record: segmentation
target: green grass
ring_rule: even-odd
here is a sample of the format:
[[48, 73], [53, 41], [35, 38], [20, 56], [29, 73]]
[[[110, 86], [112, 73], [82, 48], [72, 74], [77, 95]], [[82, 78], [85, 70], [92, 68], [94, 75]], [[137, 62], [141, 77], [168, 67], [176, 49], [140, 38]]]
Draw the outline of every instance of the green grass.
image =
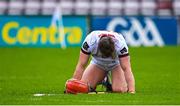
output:
[[[180, 47], [165, 47], [161, 48], [157, 47], [150, 47], [148, 48], [143, 47], [139, 48], [130, 48], [132, 66], [136, 81], [136, 89], [137, 93], [135, 95], [127, 94], [108, 94], [90, 95], [86, 94], [72, 95], [63, 94], [64, 86], [65, 81], [71, 77], [76, 65], [78, 58], [79, 52], [79, 48], [70, 48], [63, 50], [56, 48], [0, 48], [0, 104], [180, 104]], [[44, 93], [57, 94], [57, 95], [37, 97], [32, 96], [36, 93]]]

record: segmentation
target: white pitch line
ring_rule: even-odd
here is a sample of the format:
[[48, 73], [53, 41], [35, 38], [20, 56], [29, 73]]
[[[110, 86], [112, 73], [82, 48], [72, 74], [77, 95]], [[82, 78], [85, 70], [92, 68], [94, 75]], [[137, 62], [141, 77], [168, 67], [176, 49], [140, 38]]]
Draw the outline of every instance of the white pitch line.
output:
[[[32, 95], [36, 97], [49, 96], [53, 96], [62, 95], [66, 95], [64, 94], [49, 94], [41, 93], [37, 93]], [[90, 92], [87, 94], [106, 94], [108, 92], [96, 92], [98, 93], [94, 92]], [[83, 93], [79, 93], [77, 94], [81, 94]]]
[[32, 95], [38, 97], [47, 96], [52, 96], [61, 95], [65, 95], [63, 94], [49, 94], [37, 93], [38, 94], [34, 94]]
[[37, 96], [37, 97], [41, 96], [45, 96], [45, 94], [33, 94], [33, 96]]

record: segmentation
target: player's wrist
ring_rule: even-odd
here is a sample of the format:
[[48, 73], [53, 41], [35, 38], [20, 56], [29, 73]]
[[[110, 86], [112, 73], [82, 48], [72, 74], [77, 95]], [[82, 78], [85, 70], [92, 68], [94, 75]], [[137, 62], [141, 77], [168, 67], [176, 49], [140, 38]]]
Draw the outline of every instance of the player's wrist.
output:
[[75, 74], [72, 78], [74, 79], [81, 80], [82, 76], [81, 74]]
[[80, 80], [82, 78], [74, 76], [70, 79], [73, 80]]
[[81, 80], [81, 78], [80, 74], [75, 73], [72, 78], [73, 79]]

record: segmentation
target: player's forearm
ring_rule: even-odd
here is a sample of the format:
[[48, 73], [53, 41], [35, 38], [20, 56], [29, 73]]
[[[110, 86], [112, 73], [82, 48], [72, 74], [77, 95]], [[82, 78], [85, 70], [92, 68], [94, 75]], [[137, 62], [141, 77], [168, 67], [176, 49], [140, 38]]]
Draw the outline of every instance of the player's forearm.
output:
[[128, 88], [128, 92], [135, 93], [135, 80], [132, 72], [131, 69], [127, 69], [126, 71], [125, 69], [125, 77], [127, 82]]
[[82, 66], [81, 65], [77, 65], [76, 69], [74, 73], [73, 78], [80, 80], [81, 80], [83, 73], [85, 68]]

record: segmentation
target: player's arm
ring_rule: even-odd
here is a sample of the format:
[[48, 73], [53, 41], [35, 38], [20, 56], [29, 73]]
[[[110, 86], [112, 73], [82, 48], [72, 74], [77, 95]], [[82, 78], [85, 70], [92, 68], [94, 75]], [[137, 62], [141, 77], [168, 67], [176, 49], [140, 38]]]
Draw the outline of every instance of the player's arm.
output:
[[73, 78], [80, 80], [81, 80], [81, 78], [88, 62], [90, 55], [92, 51], [92, 48], [95, 46], [92, 44], [95, 44], [91, 41], [94, 41], [91, 39], [93, 39], [91, 34], [95, 35], [93, 33], [92, 31], [89, 35], [88, 34], [84, 41], [82, 45], [80, 53], [78, 62], [76, 66], [75, 72], [74, 73]]
[[121, 64], [121, 66], [124, 72], [125, 78], [127, 82], [128, 88], [128, 92], [131, 93], [135, 93], [135, 81], [134, 76], [132, 72], [130, 61], [130, 56], [125, 56], [123, 57], [122, 57], [119, 59]]
[[88, 54], [83, 53], [81, 49], [78, 62], [76, 66], [75, 72], [74, 73], [73, 78], [80, 80], [82, 76], [88, 62], [90, 55]]

